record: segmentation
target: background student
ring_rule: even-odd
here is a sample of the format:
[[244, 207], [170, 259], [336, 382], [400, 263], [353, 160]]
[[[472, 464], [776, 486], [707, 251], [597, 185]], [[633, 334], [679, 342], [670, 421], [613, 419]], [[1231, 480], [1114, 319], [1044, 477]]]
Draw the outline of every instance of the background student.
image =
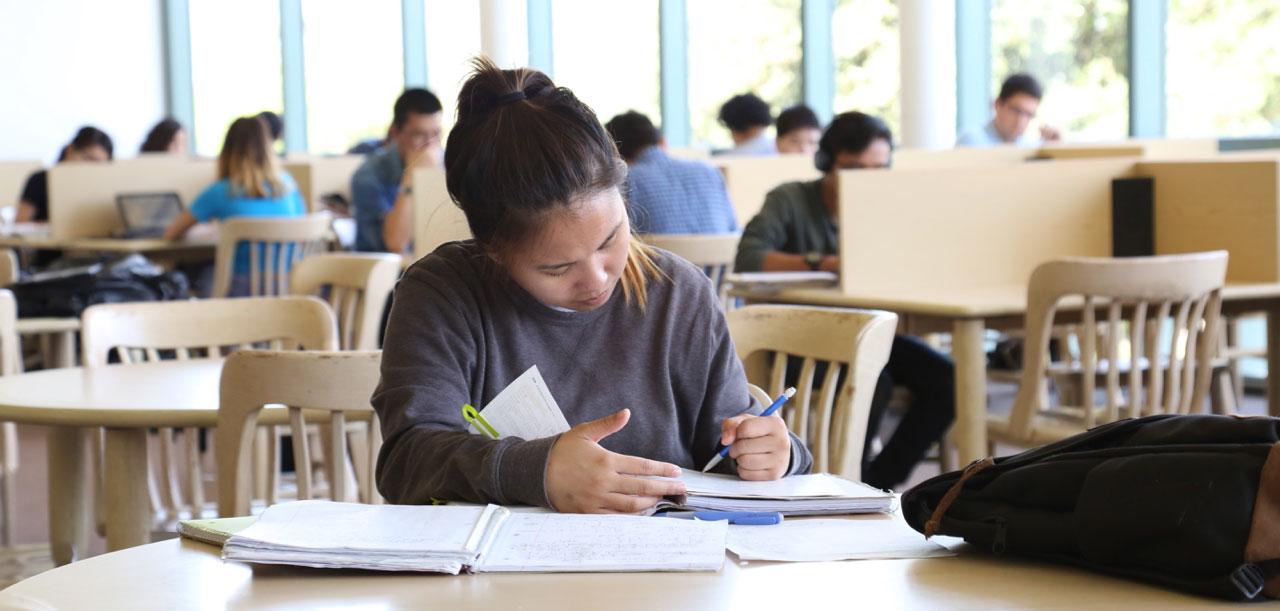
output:
[[[188, 209], [183, 211], [166, 230], [164, 238], [172, 240], [182, 237], [197, 223], [241, 217], [295, 217], [305, 214], [305, 207], [296, 184], [289, 174], [281, 170], [277, 158], [271, 150], [271, 142], [265, 122], [255, 117], [242, 117], [234, 121], [228, 129], [217, 163], [217, 181], [200, 193]], [[249, 245], [241, 243], [237, 249], [230, 292], [232, 296], [249, 295]], [[266, 260], [270, 261], [278, 253], [266, 253]]]
[[709, 164], [700, 161], [675, 159], [666, 154], [662, 137], [648, 117], [635, 110], [611, 118], [605, 126], [629, 168], [626, 192], [633, 230], [638, 233], [683, 234], [707, 234], [736, 233], [739, 229], [734, 210], [729, 200], [721, 173]]
[[775, 125], [777, 151], [782, 154], [795, 154], [814, 155], [818, 149], [818, 143], [822, 133], [822, 126], [815, 112], [806, 105], [800, 104], [786, 109], [778, 115]]
[[[69, 144], [63, 146], [57, 162], [74, 161], [106, 162], [113, 159], [113, 144], [111, 139], [106, 133], [95, 127], [86, 126], [79, 129]], [[47, 170], [42, 169], [33, 173], [27, 180], [23, 188], [15, 218], [16, 222], [44, 222], [48, 220], [48, 183]]]
[[171, 118], [165, 118], [154, 126], [148, 133], [140, 149], [140, 153], [164, 153], [178, 155], [186, 155], [188, 151], [188, 136], [186, 131], [179, 122]]
[[[812, 457], [799, 439], [790, 436], [781, 418], [742, 415], [762, 408], [753, 401], [709, 279], [690, 263], [633, 239], [621, 190], [627, 168], [592, 111], [571, 93], [532, 69], [501, 70], [486, 60], [476, 60], [476, 69], [459, 92], [458, 118], [445, 151], [448, 190], [465, 214], [475, 239], [444, 244], [409, 268], [397, 287], [382, 357], [382, 378], [371, 400], [381, 419], [385, 440], [377, 465], [378, 490], [392, 503], [427, 503], [435, 499], [539, 505], [566, 512], [639, 512], [684, 489], [681, 482], [643, 477], [679, 475], [679, 468], [700, 469], [723, 442], [733, 442], [731, 471], [746, 479], [764, 480], [809, 470]], [[465, 404], [483, 407], [511, 381], [536, 364], [573, 429], [552, 438], [497, 440], [469, 433], [459, 410]]]
[[769, 126], [773, 124], [773, 117], [769, 105], [753, 93], [747, 93], [733, 96], [721, 106], [718, 116], [720, 122], [729, 129], [734, 145], [731, 149], [719, 153], [729, 155], [773, 155], [777, 153], [774, 142], [767, 132]]
[[[825, 174], [815, 181], [787, 183], [774, 189], [767, 196], [761, 212], [745, 227], [735, 264], [737, 272], [813, 270], [839, 271], [837, 173], [842, 170], [890, 167], [892, 150], [892, 133], [880, 119], [854, 111], [835, 117], [821, 138], [815, 165]], [[951, 360], [917, 338], [900, 335], [894, 338], [888, 362], [878, 381], [869, 418], [862, 480], [876, 487], [891, 488], [905, 482], [920, 459], [946, 431], [954, 417], [954, 368]], [[912, 401], [904, 417], [878, 456], [870, 457], [870, 440], [875, 439], [895, 383], [910, 389]]]
[[432, 167], [441, 165], [442, 106], [438, 98], [426, 89], [412, 88], [404, 91], [394, 103], [393, 118], [386, 145], [368, 157], [351, 177], [353, 215], [357, 223], [356, 251], [402, 253], [407, 250], [412, 237], [412, 168], [417, 167]]
[[262, 111], [254, 117], [258, 119], [267, 127], [271, 150], [274, 152], [279, 152], [283, 153], [283, 120], [277, 113], [270, 111]]
[[983, 128], [965, 133], [957, 141], [957, 147], [985, 147], [1011, 144], [1019, 146], [1037, 146], [1043, 141], [1059, 141], [1061, 136], [1057, 129], [1044, 125], [1039, 127], [1039, 137], [1027, 131], [1030, 121], [1034, 119], [1043, 96], [1043, 90], [1039, 82], [1030, 74], [1018, 73], [1007, 78], [1002, 85], [998, 96], [993, 105], [994, 118]]

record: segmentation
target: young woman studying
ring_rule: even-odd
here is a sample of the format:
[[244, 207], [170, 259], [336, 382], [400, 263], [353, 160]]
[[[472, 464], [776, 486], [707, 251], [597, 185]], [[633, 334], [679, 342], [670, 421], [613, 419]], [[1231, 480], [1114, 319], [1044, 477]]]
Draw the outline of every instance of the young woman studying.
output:
[[[643, 476], [671, 476], [704, 466], [722, 443], [733, 443], [731, 455], [717, 470], [757, 481], [809, 470], [812, 456], [779, 418], [751, 416], [762, 409], [749, 398], [746, 380], [708, 278], [689, 263], [633, 239], [621, 190], [627, 167], [593, 112], [566, 89], [556, 87], [546, 75], [530, 69], [502, 70], [481, 59], [459, 95], [458, 119], [449, 136], [445, 156], [447, 190], [465, 213], [475, 239], [446, 244], [411, 266], [397, 287], [384, 346], [381, 381], [371, 400], [382, 421], [385, 441], [377, 465], [380, 492], [392, 503], [427, 503], [439, 499], [549, 506], [563, 512], [642, 512], [664, 496], [683, 492], [683, 483]], [[482, 406], [532, 365], [537, 365], [572, 429], [544, 439], [492, 438], [468, 433], [460, 409], [465, 404]]]
[[[104, 162], [113, 160], [113, 142], [106, 133], [92, 126], [86, 126], [79, 129], [71, 141], [63, 147], [59, 155], [58, 162], [70, 161], [75, 162]], [[48, 222], [48, 171], [42, 169], [32, 174], [25, 183], [15, 217], [16, 222]]]
[[[281, 170], [276, 157], [271, 151], [267, 128], [260, 118], [242, 117], [234, 121], [228, 129], [217, 165], [218, 180], [199, 194], [188, 210], [183, 211], [166, 229], [165, 238], [173, 240], [183, 237], [196, 223], [240, 217], [299, 217], [306, 211], [297, 186], [290, 174]], [[248, 244], [241, 243], [237, 250], [230, 295], [248, 295], [249, 254]]]

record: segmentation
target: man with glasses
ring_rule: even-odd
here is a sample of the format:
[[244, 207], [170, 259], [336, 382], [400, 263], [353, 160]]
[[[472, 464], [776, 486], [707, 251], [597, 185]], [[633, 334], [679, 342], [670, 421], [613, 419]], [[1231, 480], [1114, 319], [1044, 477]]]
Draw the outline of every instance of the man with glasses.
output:
[[1027, 131], [1029, 124], [1035, 117], [1043, 95], [1042, 85], [1032, 76], [1025, 73], [1018, 73], [1007, 78], [1002, 85], [999, 95], [994, 103], [994, 116], [991, 122], [981, 129], [965, 133], [957, 141], [957, 147], [984, 147], [1004, 145], [1037, 146], [1043, 141], [1056, 141], [1060, 139], [1060, 131], [1045, 125], [1039, 126], [1039, 139]]
[[420, 167], [437, 167], [442, 165], [442, 106], [437, 96], [425, 89], [413, 88], [404, 91], [395, 102], [393, 119], [386, 145], [369, 156], [351, 178], [353, 212], [356, 222], [356, 250], [368, 252], [390, 252], [400, 254], [406, 251], [411, 240], [413, 227], [412, 212], [413, 170]]

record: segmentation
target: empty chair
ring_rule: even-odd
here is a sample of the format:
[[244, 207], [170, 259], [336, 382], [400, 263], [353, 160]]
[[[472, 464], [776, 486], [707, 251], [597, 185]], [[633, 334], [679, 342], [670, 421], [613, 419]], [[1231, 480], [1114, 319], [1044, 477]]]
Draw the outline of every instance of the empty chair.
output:
[[[82, 349], [84, 365], [88, 368], [107, 366], [112, 354], [123, 364], [167, 359], [221, 358], [224, 351], [264, 344], [280, 349], [337, 350], [337, 333], [333, 315], [327, 304], [313, 297], [286, 296], [260, 299], [212, 299], [208, 300], [106, 304], [91, 306], [84, 311]], [[204, 504], [196, 428], [184, 429], [186, 452], [185, 459], [177, 456], [172, 429], [161, 429], [159, 437], [159, 469], [161, 486], [153, 486], [153, 505], [165, 507], [169, 516], [176, 517], [184, 507], [189, 507], [193, 515], [198, 515]], [[267, 473], [267, 455], [275, 456], [274, 448], [265, 449], [259, 472]], [[274, 489], [274, 480], [262, 478], [260, 490]], [[186, 494], [182, 492], [180, 472], [185, 473], [188, 486]], [[160, 489], [164, 490], [167, 504], [160, 500]]]
[[[266, 404], [281, 404], [288, 407], [290, 424], [294, 439], [304, 439], [308, 413], [318, 416], [330, 436], [325, 463], [330, 466], [330, 496], [339, 500], [347, 499], [346, 478], [333, 475], [333, 467], [346, 464], [347, 451], [345, 429], [348, 414], [371, 419], [366, 430], [364, 470], [359, 479], [358, 499], [366, 503], [381, 502], [374, 484], [373, 470], [381, 444], [380, 429], [369, 400], [379, 379], [380, 351], [338, 352], [292, 352], [248, 350], [235, 353], [228, 358], [222, 372], [216, 448], [218, 471], [218, 508], [220, 516], [249, 515], [251, 499], [251, 451], [257, 419]], [[309, 470], [298, 469], [298, 499], [312, 498], [313, 490]], [[309, 444], [294, 443], [295, 465], [310, 464]]]
[[388, 300], [400, 273], [402, 257], [387, 253], [329, 253], [309, 257], [299, 262], [291, 273], [291, 292], [300, 295], [323, 295], [333, 310], [337, 318], [340, 350], [371, 350], [378, 349], [379, 327]]
[[320, 213], [300, 217], [278, 218], [231, 218], [220, 227], [211, 297], [284, 295], [289, 293], [289, 275], [293, 265], [304, 257], [327, 251], [330, 232], [330, 218], [328, 214]]
[[[788, 357], [799, 357], [802, 363], [796, 379], [797, 395], [782, 409], [788, 428], [807, 443], [813, 454], [815, 472], [831, 472], [854, 480], [861, 479], [861, 465], [871, 401], [878, 378], [888, 359], [898, 317], [888, 312], [789, 305], [752, 305], [727, 312], [728, 326], [750, 383], [766, 389], [769, 397], [761, 398], [766, 404], [784, 391], [788, 377]], [[814, 379], [819, 368], [826, 369], [821, 380]]]
[[[1039, 446], [1117, 419], [1164, 413], [1182, 414], [1202, 410], [1208, 393], [1214, 357], [1219, 347], [1220, 305], [1227, 264], [1226, 251], [1181, 255], [1127, 258], [1073, 258], [1045, 263], [1033, 271], [1029, 285], [1021, 383], [1009, 416], [988, 415], [990, 440], [1022, 446]], [[1079, 360], [1061, 366], [1048, 362], [1048, 346], [1060, 305], [1065, 304], [1073, 310], [1079, 306]], [[1078, 386], [1078, 390], [1061, 394], [1055, 406], [1044, 386], [1049, 375], [1066, 387]], [[1101, 382], [1103, 399], [1099, 402], [1096, 391]], [[1063, 405], [1063, 394], [1072, 404]]]
[[[14, 541], [13, 519], [15, 514], [16, 472], [18, 465], [18, 456], [16, 426], [10, 422], [2, 422], [0, 426], [0, 544], [12, 545]], [[0, 289], [0, 375], [13, 375], [21, 372], [20, 347], [16, 329], [17, 313], [16, 302], [12, 292], [6, 289]]]
[[723, 287], [725, 279], [732, 272], [740, 235], [735, 233], [723, 234], [645, 234], [641, 239], [646, 243], [669, 251], [704, 269], [713, 282], [719, 294]]

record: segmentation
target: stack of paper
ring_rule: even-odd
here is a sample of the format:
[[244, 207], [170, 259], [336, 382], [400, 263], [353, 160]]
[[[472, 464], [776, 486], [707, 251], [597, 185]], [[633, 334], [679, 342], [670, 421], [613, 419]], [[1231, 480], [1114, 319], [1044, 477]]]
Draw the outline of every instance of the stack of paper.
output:
[[955, 555], [950, 550], [929, 540], [909, 527], [898, 515], [839, 519], [815, 519], [787, 520], [778, 525], [766, 527], [748, 526], [730, 526], [728, 548], [743, 560], [789, 561], [794, 562], [881, 559], [923, 558]]
[[828, 474], [794, 475], [771, 481], [746, 481], [730, 476], [685, 470], [680, 478], [686, 484], [687, 494], [674, 500], [661, 502], [656, 510], [673, 509], [726, 511], [776, 511], [788, 515], [815, 515], [888, 512], [893, 510], [894, 497], [891, 493], [876, 489], [862, 483], [848, 480]]
[[398, 571], [426, 571], [456, 574], [462, 571], [542, 571], [575, 572], [640, 571], [716, 571], [723, 565], [728, 523], [645, 518], [637, 516], [561, 514], [512, 512], [499, 506], [422, 506], [366, 505], [320, 501], [301, 501], [268, 507], [256, 523], [228, 540], [223, 552], [226, 559], [259, 563]]

